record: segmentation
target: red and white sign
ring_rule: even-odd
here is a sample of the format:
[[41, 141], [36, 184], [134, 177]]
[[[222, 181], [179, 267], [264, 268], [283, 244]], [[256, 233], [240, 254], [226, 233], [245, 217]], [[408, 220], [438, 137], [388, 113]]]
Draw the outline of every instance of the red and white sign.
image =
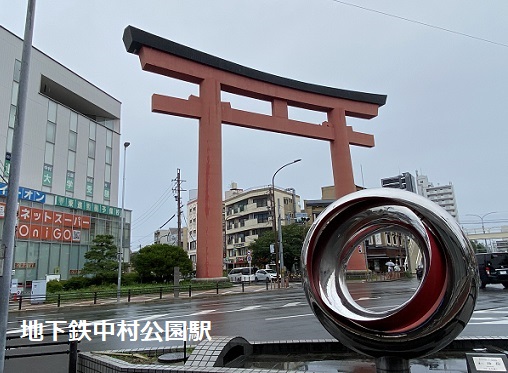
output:
[[74, 230], [72, 228], [36, 225], [32, 224], [19, 224], [17, 229], [16, 236], [17, 238], [24, 239], [56, 241], [75, 242], [80, 242], [80, 231]]

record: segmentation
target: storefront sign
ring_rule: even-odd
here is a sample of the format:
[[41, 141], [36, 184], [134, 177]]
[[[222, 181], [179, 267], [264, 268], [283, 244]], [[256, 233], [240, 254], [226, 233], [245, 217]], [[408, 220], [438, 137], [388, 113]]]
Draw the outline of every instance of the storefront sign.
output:
[[20, 222], [27, 222], [48, 225], [86, 229], [90, 229], [91, 221], [91, 217], [89, 216], [77, 215], [54, 211], [28, 207], [26, 206], [20, 206], [18, 212], [18, 218]]
[[37, 267], [35, 262], [15, 262], [14, 264], [14, 268], [17, 269], [29, 269]]
[[50, 241], [78, 242], [80, 241], [80, 231], [76, 231], [71, 228], [48, 226], [37, 225], [31, 224], [19, 224], [16, 233], [16, 237], [20, 239], [28, 239]]
[[60, 196], [56, 196], [55, 201], [55, 205], [74, 209], [92, 212], [109, 215], [118, 216], [118, 218], [121, 214], [121, 209], [116, 207], [99, 204], [68, 197]]
[[[23, 200], [27, 200], [40, 203], [46, 203], [46, 193], [39, 191], [22, 187], [18, 187], [18, 198]], [[8, 185], [5, 183], [0, 183], [0, 196], [7, 196], [8, 192]]]
[[66, 179], [65, 190], [69, 192], [73, 192], [74, 191], [75, 173], [72, 171], [67, 171], [66, 175]]
[[44, 164], [43, 169], [43, 176], [42, 185], [45, 186], [52, 186], [52, 178], [53, 166], [48, 164]]

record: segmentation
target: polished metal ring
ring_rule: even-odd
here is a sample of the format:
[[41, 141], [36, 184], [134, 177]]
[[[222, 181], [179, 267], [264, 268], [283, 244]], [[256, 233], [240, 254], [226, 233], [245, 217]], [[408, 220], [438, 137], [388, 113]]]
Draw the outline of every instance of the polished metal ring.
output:
[[[319, 215], [311, 227], [304, 242], [302, 253], [303, 284], [308, 301], [315, 315], [330, 334], [355, 351], [374, 357], [394, 356], [408, 359], [425, 356], [441, 349], [455, 339], [468, 323], [474, 309], [478, 292], [479, 277], [474, 252], [468, 240], [455, 219], [442, 208], [428, 199], [411, 192], [388, 188], [364, 190], [350, 194], [334, 202]], [[376, 311], [364, 308], [357, 304], [349, 293], [346, 280], [348, 262], [356, 247], [373, 235], [382, 232], [399, 232], [409, 235], [418, 245], [423, 256], [424, 273], [420, 286], [408, 300], [385, 311]]]

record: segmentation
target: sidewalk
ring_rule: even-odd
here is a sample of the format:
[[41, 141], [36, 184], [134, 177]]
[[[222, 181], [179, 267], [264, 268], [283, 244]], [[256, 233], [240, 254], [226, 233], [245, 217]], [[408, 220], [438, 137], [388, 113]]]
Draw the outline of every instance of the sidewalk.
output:
[[[23, 298], [21, 304], [21, 309], [19, 309], [19, 301], [11, 301], [9, 304], [9, 312], [15, 312], [38, 311], [53, 309], [89, 307], [115, 305], [127, 305], [131, 303], [166, 302], [172, 302], [185, 299], [202, 297], [223, 296], [247, 293], [254, 293], [277, 290], [284, 290], [282, 287], [279, 289], [275, 283], [258, 283], [253, 283], [249, 284], [236, 284], [231, 287], [227, 288], [201, 290], [197, 289], [192, 289], [191, 297], [189, 297], [188, 287], [185, 286], [181, 287], [178, 295], [172, 292], [168, 292], [161, 294], [150, 294], [134, 295], [129, 298], [123, 295], [118, 303], [116, 298], [98, 298], [95, 303], [93, 299], [80, 300], [70, 301], [71, 300], [62, 301], [59, 307], [56, 302], [46, 303], [30, 303], [30, 298]], [[287, 289], [292, 288], [301, 287], [301, 283], [290, 283]]]

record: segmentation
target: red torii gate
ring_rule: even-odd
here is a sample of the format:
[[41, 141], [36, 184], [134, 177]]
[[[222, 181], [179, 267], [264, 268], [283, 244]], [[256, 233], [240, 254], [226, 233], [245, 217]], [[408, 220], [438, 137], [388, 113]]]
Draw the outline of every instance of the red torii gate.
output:
[[[352, 127], [346, 125], [346, 116], [368, 119], [377, 116], [379, 107], [385, 104], [387, 96], [339, 89], [301, 82], [269, 74], [230, 62], [129, 26], [124, 30], [123, 41], [128, 52], [139, 55], [142, 69], [199, 85], [199, 97], [191, 96], [187, 99], [183, 99], [154, 94], [152, 98], [152, 111], [167, 114], [198, 119], [199, 125], [197, 240], [197, 278], [218, 278], [223, 276], [222, 201], [222, 160], [221, 123], [329, 141], [336, 198], [355, 191], [349, 144], [373, 148], [374, 140], [372, 135], [353, 131]], [[234, 109], [226, 102], [221, 102], [221, 91], [270, 102], [272, 106], [272, 116]], [[288, 118], [288, 105], [326, 113], [328, 120], [320, 124], [297, 121]]]

